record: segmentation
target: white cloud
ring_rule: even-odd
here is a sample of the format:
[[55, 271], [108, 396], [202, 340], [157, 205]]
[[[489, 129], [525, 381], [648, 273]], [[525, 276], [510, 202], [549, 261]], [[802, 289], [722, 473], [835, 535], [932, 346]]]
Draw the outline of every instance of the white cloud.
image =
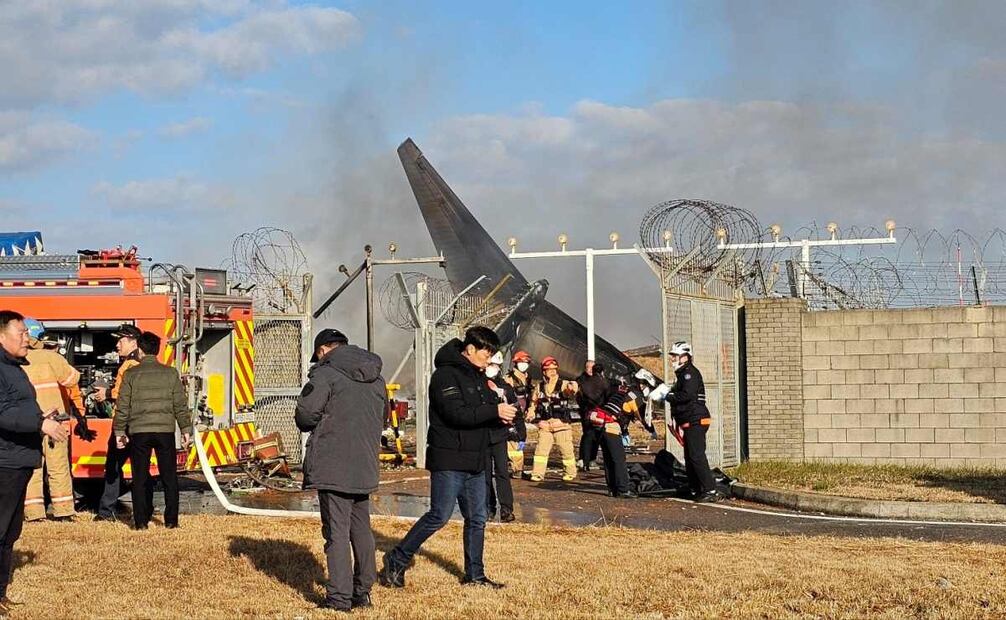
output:
[[142, 215], [149, 214], [164, 216], [180, 211], [193, 212], [214, 212], [234, 205], [235, 200], [232, 192], [225, 188], [213, 186], [186, 176], [178, 176], [170, 178], [135, 180], [118, 185], [103, 181], [93, 186], [92, 193], [102, 199], [113, 212], [135, 212]]
[[308, 6], [291, 6], [281, 1], [255, 2], [201, 2], [190, 0], [147, 0], [143, 2], [103, 0], [57, 0], [41, 2], [13, 2], [0, 5], [0, 106], [28, 107], [41, 103], [81, 101], [112, 90], [125, 89], [144, 94], [170, 93], [195, 85], [217, 71], [237, 79], [263, 69], [285, 54], [315, 54], [338, 49], [354, 41], [360, 34], [360, 24], [353, 15], [337, 9]]
[[87, 147], [96, 140], [96, 135], [84, 128], [66, 121], [38, 119], [29, 113], [0, 111], [0, 172], [23, 169], [50, 162], [60, 157]]
[[167, 125], [158, 129], [158, 134], [163, 137], [170, 138], [179, 138], [208, 130], [212, 125], [212, 120], [205, 117], [194, 117], [183, 121]]

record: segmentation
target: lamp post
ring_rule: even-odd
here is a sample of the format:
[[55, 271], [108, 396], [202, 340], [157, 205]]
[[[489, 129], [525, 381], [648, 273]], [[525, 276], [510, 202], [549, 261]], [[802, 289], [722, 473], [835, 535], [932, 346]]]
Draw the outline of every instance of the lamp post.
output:
[[511, 237], [506, 241], [511, 251], [506, 255], [509, 259], [558, 258], [583, 257], [584, 261], [586, 278], [586, 303], [587, 355], [588, 359], [594, 359], [596, 351], [595, 342], [594, 264], [595, 257], [635, 255], [650, 253], [672, 253], [673, 249], [670, 245], [671, 236], [669, 232], [664, 233], [665, 246], [658, 248], [618, 248], [618, 242], [621, 236], [616, 232], [612, 232], [609, 237], [612, 247], [603, 249], [587, 248], [580, 250], [568, 250], [569, 236], [563, 232], [556, 237], [560, 247], [559, 251], [527, 252], [517, 252], [518, 241], [516, 237]]

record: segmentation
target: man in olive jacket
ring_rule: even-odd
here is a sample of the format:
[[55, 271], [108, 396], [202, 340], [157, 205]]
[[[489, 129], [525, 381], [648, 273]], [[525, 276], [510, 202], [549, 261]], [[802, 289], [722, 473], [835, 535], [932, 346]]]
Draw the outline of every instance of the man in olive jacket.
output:
[[326, 585], [326, 598], [319, 607], [344, 611], [360, 607], [371, 607], [370, 591], [376, 578], [375, 541], [370, 525], [369, 495], [378, 489], [379, 477], [378, 454], [386, 404], [386, 385], [381, 373], [382, 361], [379, 356], [350, 344], [344, 334], [335, 329], [324, 329], [316, 337], [312, 362], [316, 362], [297, 402], [295, 420], [301, 431], [310, 433], [304, 461], [304, 488], [318, 490], [329, 579]]
[[123, 450], [129, 443], [133, 480], [132, 495], [134, 529], [146, 529], [152, 514], [153, 480], [149, 471], [152, 452], [156, 454], [165, 497], [164, 525], [168, 528], [178, 528], [179, 496], [176, 466], [175, 427], [181, 430], [183, 447], [187, 446], [191, 439], [191, 413], [188, 407], [187, 398], [177, 370], [157, 361], [161, 338], [151, 332], [143, 332], [137, 340], [143, 356], [139, 363], [125, 372], [120, 390], [113, 427], [118, 447]]

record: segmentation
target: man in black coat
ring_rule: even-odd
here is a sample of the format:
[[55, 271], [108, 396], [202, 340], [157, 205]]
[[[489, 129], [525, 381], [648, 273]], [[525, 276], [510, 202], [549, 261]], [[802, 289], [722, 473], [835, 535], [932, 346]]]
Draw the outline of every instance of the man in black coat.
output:
[[436, 369], [430, 380], [429, 426], [425, 466], [431, 471], [430, 494], [430, 510], [419, 519], [401, 542], [384, 556], [384, 565], [380, 575], [381, 584], [390, 587], [405, 587], [404, 574], [413, 557], [425, 541], [445, 525], [457, 503], [464, 519], [464, 584], [500, 588], [504, 586], [485, 577], [483, 560], [484, 529], [487, 518], [485, 472], [490, 430], [501, 422], [508, 424], [514, 419], [516, 407], [499, 401], [498, 396], [490, 389], [483, 371], [499, 347], [499, 339], [493, 331], [484, 327], [473, 327], [466, 332], [464, 341], [453, 339], [438, 351], [434, 361]]
[[14, 311], [0, 310], [0, 617], [7, 617], [12, 603], [7, 596], [7, 587], [13, 571], [13, 546], [20, 535], [24, 518], [24, 501], [33, 470], [42, 464], [42, 434], [55, 442], [66, 441], [67, 433], [62, 424], [53, 419], [55, 411], [42, 413], [37, 403], [35, 390], [22, 367], [26, 364], [29, 339], [23, 316]]
[[674, 421], [683, 432], [685, 465], [690, 488], [696, 502], [716, 502], [723, 498], [716, 490], [715, 480], [710, 468], [706, 454], [706, 435], [712, 420], [706, 404], [706, 394], [702, 375], [692, 362], [692, 348], [687, 342], [677, 342], [671, 349], [676, 379], [674, 385], [662, 384], [650, 393], [650, 399], [659, 402], [665, 401], [671, 403], [671, 410]]
[[604, 367], [591, 360], [587, 360], [584, 371], [577, 379], [578, 388], [577, 399], [582, 431], [579, 447], [579, 466], [584, 471], [589, 471], [591, 466], [595, 464], [600, 446], [603, 440], [603, 431], [591, 424], [588, 418], [590, 413], [594, 408], [603, 406], [607, 401], [611, 392], [610, 383], [604, 375]]
[[318, 490], [329, 578], [326, 599], [319, 607], [347, 611], [359, 607], [371, 607], [370, 591], [376, 577], [375, 540], [370, 526], [369, 495], [378, 489], [379, 477], [378, 454], [386, 404], [386, 384], [381, 374], [382, 362], [381, 357], [348, 343], [347, 337], [335, 329], [324, 329], [316, 337], [312, 362], [316, 362], [297, 402], [295, 420], [301, 431], [309, 433], [303, 467], [305, 488]]

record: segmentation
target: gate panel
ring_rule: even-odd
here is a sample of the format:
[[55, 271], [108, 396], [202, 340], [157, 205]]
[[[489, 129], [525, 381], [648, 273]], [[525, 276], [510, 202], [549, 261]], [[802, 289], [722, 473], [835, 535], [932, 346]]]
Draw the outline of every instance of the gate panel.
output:
[[[707, 456], [712, 467], [735, 466], [739, 461], [739, 414], [736, 372], [737, 333], [736, 324], [736, 307], [733, 301], [695, 297], [665, 290], [667, 340], [663, 350], [669, 350], [675, 341], [688, 341], [692, 346], [695, 365], [702, 373], [706, 389], [707, 405], [713, 420], [707, 438]], [[669, 438], [667, 448], [676, 448]]]
[[255, 406], [257, 427], [264, 434], [279, 432], [290, 463], [302, 462], [302, 443], [301, 434], [295, 423], [294, 417], [296, 402], [306, 378], [306, 363], [310, 356], [310, 320], [308, 316], [296, 315], [258, 315], [254, 324], [255, 360]]

